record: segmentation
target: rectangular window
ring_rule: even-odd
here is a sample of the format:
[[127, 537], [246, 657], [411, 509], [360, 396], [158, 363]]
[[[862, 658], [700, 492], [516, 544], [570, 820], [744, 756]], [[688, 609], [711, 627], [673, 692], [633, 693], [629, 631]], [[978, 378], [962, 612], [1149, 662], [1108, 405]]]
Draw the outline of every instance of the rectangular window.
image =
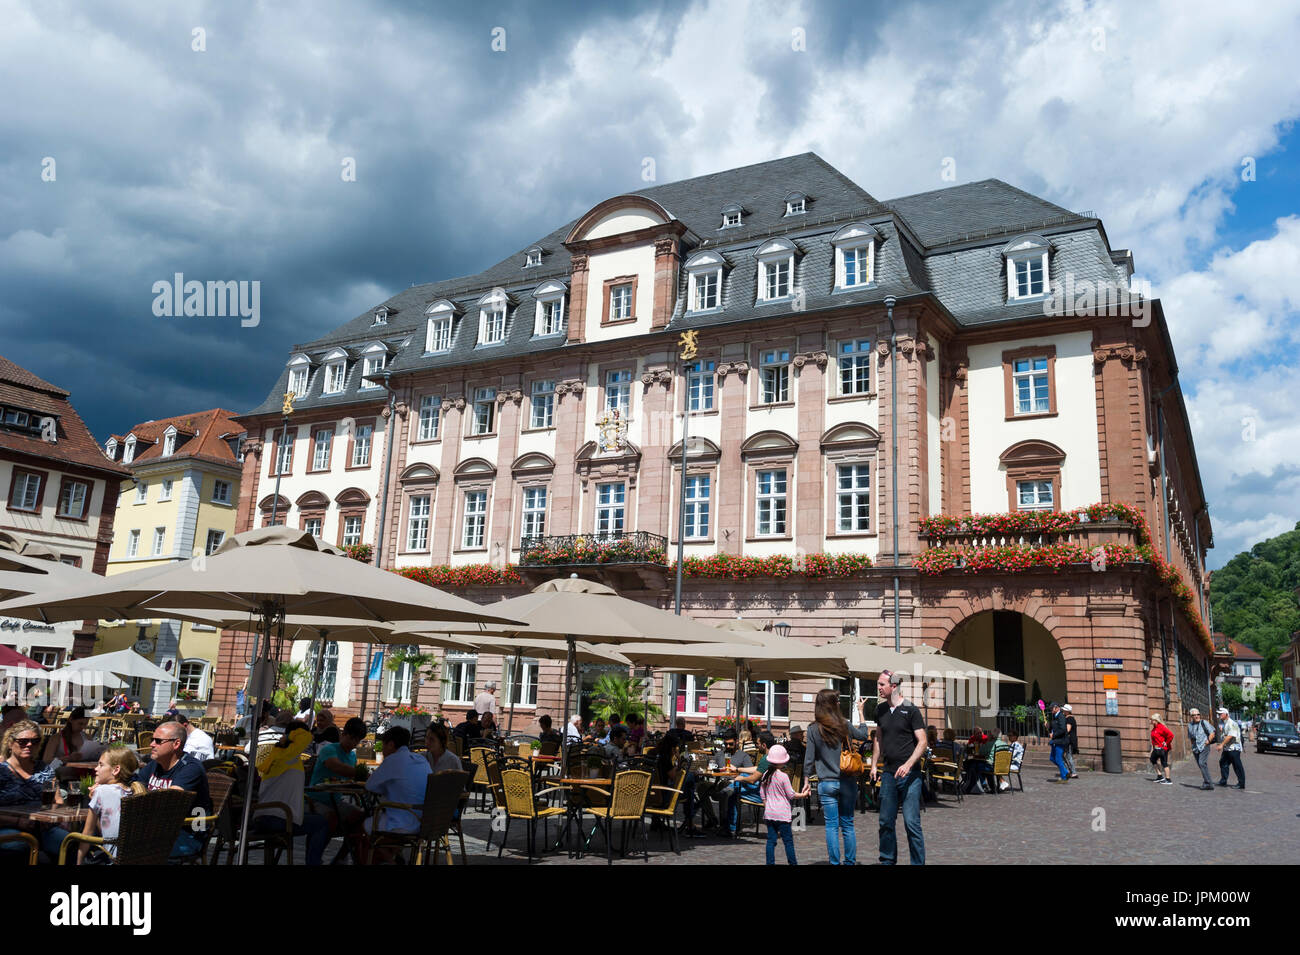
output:
[[530, 428], [549, 428], [553, 426], [555, 381], [551, 380], [533, 381], [530, 387]]
[[525, 658], [519, 660], [518, 672], [516, 673], [516, 658], [508, 655], [505, 662], [505, 682], [508, 688], [505, 703], [526, 706], [535, 706], [537, 702], [537, 688], [539, 672], [538, 661]]
[[716, 363], [712, 360], [698, 360], [687, 366], [687, 383], [689, 408], [690, 412], [711, 411], [714, 406], [715, 374]]
[[477, 549], [485, 546], [485, 533], [487, 513], [487, 491], [465, 491], [464, 518], [462, 544], [463, 549]]
[[506, 319], [506, 310], [501, 307], [482, 310], [480, 318], [480, 331], [479, 344], [493, 344], [501, 342], [504, 338]]
[[134, 529], [129, 532], [127, 551], [127, 557], [133, 558], [138, 556], [140, 539], [140, 529]]
[[760, 358], [760, 403], [768, 404], [789, 402], [790, 351], [786, 349], [763, 351]]
[[374, 425], [358, 425], [355, 430], [352, 453], [351, 467], [369, 467]]
[[442, 703], [472, 704], [474, 698], [476, 675], [476, 655], [470, 654], [447, 652], [443, 667], [443, 684]]
[[619, 412], [621, 417], [625, 418], [629, 415], [630, 404], [632, 371], [627, 369], [609, 371], [606, 374], [605, 403], [606, 410]]
[[543, 487], [528, 487], [523, 490], [522, 526], [522, 537], [527, 538], [541, 537], [545, 534], [547, 496], [547, 489]]
[[756, 480], [756, 536], [782, 536], [786, 534], [787, 476], [785, 469], [757, 471]]
[[147, 496], [148, 482], [142, 480], [136, 487], [136, 499], [135, 503], [142, 504], [147, 502]]
[[791, 273], [791, 259], [786, 258], [765, 263], [764, 297], [768, 300], [782, 298], [790, 295]]
[[843, 250], [843, 262], [844, 268], [843, 287], [854, 287], [868, 284], [870, 280], [869, 267], [869, 246], [856, 247]]
[[159, 556], [163, 554], [165, 543], [165, 539], [166, 531], [165, 527], [156, 527], [154, 531], [152, 556]]
[[418, 441], [429, 441], [437, 439], [439, 430], [441, 407], [441, 397], [427, 395], [421, 397], [419, 411]]
[[839, 388], [841, 396], [867, 394], [870, 390], [871, 341], [864, 339], [840, 342], [837, 359], [839, 372]]
[[303, 529], [317, 539], [321, 538], [323, 518], [312, 517], [314, 518], [307, 518], [303, 523]]
[[79, 481], [66, 481], [61, 490], [57, 514], [61, 517], [79, 520], [84, 518], [89, 494], [89, 485]]
[[346, 363], [341, 362], [327, 366], [325, 384], [323, 394], [332, 394], [342, 392], [344, 388]]
[[681, 715], [696, 716], [707, 715], [708, 707], [708, 692], [705, 678], [690, 674], [676, 674], [676, 680], [677, 712]]
[[1030, 258], [1015, 261], [1016, 297], [1024, 297], [1043, 294], [1045, 290], [1044, 275], [1044, 256], [1036, 255]]
[[42, 497], [42, 476], [36, 473], [23, 471], [15, 468], [13, 474], [13, 487], [9, 504], [9, 508], [13, 510], [28, 511], [34, 512], [39, 510]]
[[291, 370], [289, 381], [289, 391], [300, 398], [305, 396], [307, 392], [308, 382], [308, 369], [304, 367]]
[[346, 547], [355, 546], [361, 543], [362, 524], [363, 518], [359, 515], [355, 516], [347, 516], [343, 518], [343, 537], [342, 544]]
[[[384, 668], [384, 698], [389, 700], [400, 701], [411, 699], [412, 687], [416, 675], [414, 665], [408, 662], [404, 662], [396, 670]], [[419, 647], [408, 645], [392, 645], [389, 649], [389, 657], [399, 654], [415, 654], [421, 652]]]
[[614, 320], [628, 319], [632, 317], [632, 292], [633, 288], [631, 284], [622, 284], [610, 287], [610, 296], [609, 319]]
[[426, 338], [426, 352], [436, 352], [449, 350], [451, 346], [452, 318], [448, 316], [429, 320], [427, 325]]
[[1033, 510], [1054, 510], [1053, 482], [1049, 480], [1030, 480], [1028, 481], [1017, 481], [1018, 510], [1024, 511]]
[[281, 434], [277, 449], [276, 474], [291, 474], [294, 440], [296, 436], [296, 429]]
[[328, 470], [330, 466], [330, 456], [333, 433], [332, 428], [317, 430], [314, 437], [314, 444], [312, 468], [316, 471]]
[[1016, 415], [1050, 412], [1050, 396], [1048, 376], [1048, 357], [1032, 357], [1013, 360], [1013, 387]]
[[196, 698], [201, 695], [204, 676], [206, 672], [206, 663], [202, 661], [194, 662], [182, 662], [178, 669], [178, 690], [188, 691], [196, 695]]
[[554, 300], [539, 302], [535, 330], [534, 334], [538, 336], [557, 334], [563, 330], [563, 298]]
[[159, 501], [170, 501], [172, 498], [172, 494], [174, 483], [174, 479], [162, 479]]
[[176, 438], [176, 434], [167, 434], [164, 438], [163, 456], [172, 456], [175, 452]]
[[788, 680], [768, 681], [764, 680], [751, 683], [749, 689], [750, 715], [756, 719], [767, 720], [784, 720], [789, 718], [789, 684]]
[[371, 375], [377, 375], [384, 370], [386, 363], [386, 355], [380, 354], [366, 357], [364, 361], [362, 388], [374, 388], [382, 386], [382, 381], [371, 379]]
[[230, 504], [232, 487], [231, 482], [219, 480], [215, 480], [213, 486], [212, 503]]
[[870, 530], [870, 467], [868, 463], [837, 465], [837, 529], [841, 532], [866, 532]]
[[709, 538], [711, 491], [711, 477], [707, 475], [688, 475], [686, 482], [685, 509], [685, 538], [690, 539]]
[[597, 484], [597, 502], [595, 526], [596, 535], [600, 537], [622, 536], [625, 524], [625, 505], [626, 485], [621, 483]]
[[214, 554], [224, 541], [225, 534], [223, 530], [209, 529], [206, 536], [205, 551], [206, 556]]
[[694, 298], [692, 304], [692, 311], [702, 311], [717, 308], [719, 303], [719, 274], [716, 270], [711, 272], [700, 273], [693, 275], [694, 287]]
[[494, 433], [496, 398], [497, 391], [494, 387], [476, 388], [474, 395], [473, 435], [480, 435]]
[[429, 533], [430, 495], [413, 496], [409, 499], [407, 551], [420, 551], [428, 549], [429, 544], [428, 531]]

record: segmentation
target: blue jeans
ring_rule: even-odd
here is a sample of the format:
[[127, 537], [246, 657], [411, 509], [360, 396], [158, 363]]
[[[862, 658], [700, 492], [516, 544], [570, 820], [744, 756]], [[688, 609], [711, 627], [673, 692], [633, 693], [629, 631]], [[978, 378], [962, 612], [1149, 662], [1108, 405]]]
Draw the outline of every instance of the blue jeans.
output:
[[828, 858], [832, 865], [840, 865], [840, 839], [843, 838], [843, 865], [856, 865], [856, 850], [855, 813], [858, 788], [856, 779], [820, 781], [818, 785], [819, 800], [824, 816]]
[[756, 784], [735, 782], [728, 787], [726, 801], [727, 827], [729, 832], [734, 833], [739, 829], [739, 812], [740, 808], [739, 801], [742, 796], [747, 796], [755, 799], [759, 798], [759, 790]]
[[[328, 821], [322, 816], [314, 813], [304, 813], [303, 822], [294, 824], [293, 829], [293, 836], [306, 836], [306, 866], [322, 866], [324, 852], [330, 838]], [[285, 832], [285, 819], [281, 816], [261, 816], [254, 819], [254, 829], [261, 832]]]
[[767, 826], [766, 865], [775, 865], [775, 849], [778, 838], [783, 842], [788, 865], [797, 865], [791, 822], [765, 820]]
[[897, 861], [897, 847], [896, 822], [901, 799], [905, 827], [907, 834], [911, 865], [924, 865], [925, 859], [924, 843], [920, 819], [920, 804], [923, 781], [921, 773], [915, 769], [901, 781], [891, 772], [886, 772], [880, 778], [879, 839], [879, 862], [884, 865], [894, 865]]
[[[57, 863], [61, 846], [68, 834], [67, 830], [57, 826], [41, 827], [39, 831], [31, 833], [36, 837], [42, 851], [52, 862]], [[23, 853], [24, 861], [29, 850], [27, 844], [23, 841], [17, 840], [0, 844], [0, 852], [9, 853]], [[13, 828], [0, 829], [0, 835], [17, 833], [21, 830]], [[76, 852], [70, 850], [71, 865], [76, 863]]]
[[177, 864], [196, 856], [202, 856], [207, 846], [206, 835], [202, 836], [188, 831], [182, 831], [177, 838], [169, 856], [168, 864]]
[[1063, 754], [1064, 746], [1053, 743], [1050, 747], [1050, 757], [1052, 762], [1057, 765], [1062, 780], [1068, 778], [1069, 772]]

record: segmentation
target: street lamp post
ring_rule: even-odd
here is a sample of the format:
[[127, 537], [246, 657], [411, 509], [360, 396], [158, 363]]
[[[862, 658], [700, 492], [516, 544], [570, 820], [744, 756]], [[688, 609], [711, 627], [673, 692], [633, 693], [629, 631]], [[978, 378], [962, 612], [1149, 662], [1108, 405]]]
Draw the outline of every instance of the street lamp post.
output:
[[[682, 612], [682, 594], [685, 530], [686, 526], [687, 461], [688, 453], [690, 404], [689, 385], [689, 364], [697, 354], [697, 331], [684, 331], [679, 337], [679, 356], [682, 366], [683, 398], [683, 418], [681, 444], [681, 475], [679, 494], [678, 534], [675, 581], [674, 612], [679, 616]], [[675, 726], [677, 711], [677, 673], [670, 676], [670, 712], [669, 729]]]

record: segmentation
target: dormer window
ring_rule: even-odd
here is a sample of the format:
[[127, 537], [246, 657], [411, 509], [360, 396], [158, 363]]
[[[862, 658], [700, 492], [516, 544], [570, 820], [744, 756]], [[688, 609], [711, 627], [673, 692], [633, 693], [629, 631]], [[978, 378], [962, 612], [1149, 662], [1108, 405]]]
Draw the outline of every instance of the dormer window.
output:
[[787, 239], [774, 239], [760, 247], [757, 253], [758, 261], [758, 301], [763, 302], [785, 299], [793, 295], [793, 285], [795, 254], [795, 246]]
[[442, 352], [450, 349], [455, 308], [452, 303], [445, 299], [431, 304], [426, 310], [427, 319], [425, 353]]
[[174, 428], [169, 428], [165, 433], [162, 453], [165, 458], [175, 453], [177, 432]]
[[508, 300], [505, 291], [497, 287], [479, 301], [480, 309], [479, 331], [477, 345], [491, 345], [504, 341], [505, 336]]
[[525, 256], [525, 268], [537, 267], [541, 265], [542, 255], [542, 248], [535, 246], [526, 251]]
[[388, 309], [384, 307], [380, 307], [375, 310], [373, 324], [377, 326], [387, 324], [388, 314]]
[[803, 194], [798, 192], [789, 194], [785, 199], [785, 215], [788, 216], [805, 214], [806, 210], [807, 197]]
[[115, 438], [111, 438], [106, 444], [105, 449], [105, 453], [110, 460], [116, 460], [118, 444], [117, 440]]
[[736, 204], [729, 204], [722, 209], [722, 228], [735, 228], [740, 227], [743, 223], [743, 208]]
[[561, 333], [564, 329], [564, 310], [566, 290], [565, 285], [552, 281], [545, 283], [534, 290], [533, 297], [536, 303], [534, 337]]
[[325, 374], [323, 394], [328, 395], [341, 393], [344, 389], [346, 381], [346, 353], [339, 349], [335, 349], [325, 356]]
[[136, 439], [134, 435], [129, 435], [126, 440], [123, 458], [123, 463], [128, 464], [132, 463], [135, 454], [136, 444]]
[[1046, 296], [1050, 288], [1049, 256], [1051, 249], [1050, 242], [1040, 235], [1030, 234], [1016, 237], [1002, 249], [1006, 261], [1008, 290], [1007, 295], [1008, 302]]
[[387, 349], [382, 343], [376, 343], [366, 348], [364, 353], [362, 381], [359, 386], [364, 389], [382, 388], [383, 382], [377, 378], [383, 371], [386, 365]]
[[303, 367], [295, 368], [290, 371], [289, 386], [288, 390], [296, 396], [300, 398], [306, 396], [308, 381], [308, 369], [304, 365]]
[[874, 250], [879, 234], [873, 227], [864, 223], [852, 223], [839, 230], [831, 240], [835, 250], [836, 277], [835, 289], [852, 289], [871, 284], [874, 280]]
[[689, 312], [702, 312], [720, 308], [724, 261], [720, 254], [713, 252], [700, 252], [688, 259], [684, 266], [688, 276], [688, 290], [687, 307]]

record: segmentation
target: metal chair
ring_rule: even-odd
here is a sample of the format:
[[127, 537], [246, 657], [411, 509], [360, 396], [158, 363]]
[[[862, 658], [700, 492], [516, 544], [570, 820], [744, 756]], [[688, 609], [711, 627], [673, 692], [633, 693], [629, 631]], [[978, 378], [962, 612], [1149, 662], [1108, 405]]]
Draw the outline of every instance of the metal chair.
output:
[[1005, 778], [1008, 786], [1008, 791], [1014, 792], [1015, 788], [1011, 780], [1012, 775], [1016, 776], [1016, 781], [1020, 783], [1020, 791], [1023, 791], [1023, 783], [1021, 779], [1019, 767], [1013, 767], [1011, 749], [994, 752], [992, 776], [994, 777], [994, 794], [1000, 793], [999, 779]]
[[39, 857], [39, 844], [36, 838], [32, 834], [24, 832], [9, 833], [11, 834], [0, 835], [0, 843], [13, 842], [17, 841], [26, 843], [29, 851], [28, 866], [34, 866], [38, 865]]
[[190, 811], [194, 794], [178, 789], [161, 789], [123, 799], [118, 838], [111, 843], [100, 837], [74, 832], [65, 837], [60, 849], [59, 865], [66, 865], [68, 852], [78, 841], [98, 846], [112, 845], [116, 847], [116, 857], [108, 856], [117, 865], [167, 865], [173, 846]]
[[[410, 850], [409, 863], [423, 866], [431, 857], [436, 865], [437, 849], [445, 849], [448, 865], [452, 864], [452, 853], [448, 837], [453, 825], [457, 808], [471, 775], [462, 771], [446, 771], [430, 775], [427, 781], [423, 804], [417, 806], [409, 804], [384, 802], [379, 803], [380, 816], [385, 809], [400, 809], [420, 813], [421, 828], [413, 834], [380, 831], [377, 818], [372, 843], [375, 848], [406, 848]], [[462, 858], [464, 853], [462, 837]]]
[[936, 787], [936, 796], [938, 783], [946, 783], [951, 785], [959, 803], [963, 800], [962, 787], [962, 775], [960, 767], [955, 763], [932, 758], [928, 761], [931, 779]]
[[670, 775], [667, 785], [652, 785], [651, 791], [661, 793], [667, 797], [666, 803], [659, 807], [647, 806], [643, 813], [653, 821], [657, 820], [664, 823], [669, 834], [670, 846], [676, 854], [680, 855], [676, 817], [677, 804], [682, 794], [687, 770], [685, 765], [679, 762]]
[[[211, 770], [206, 773], [210, 797], [213, 804], [211, 812], [206, 815], [192, 816], [185, 819], [184, 823], [196, 831], [217, 833], [217, 844], [212, 857], [214, 863], [221, 850], [221, 837], [218, 831], [218, 821], [224, 810], [235, 783], [235, 778], [230, 774], [217, 770]], [[184, 860], [182, 864], [202, 864], [205, 852], [201, 852]]]
[[492, 782], [489, 776], [487, 762], [488, 758], [496, 759], [496, 749], [486, 746], [472, 746], [469, 751], [469, 759], [473, 772], [470, 784], [471, 789], [477, 788], [480, 796], [479, 803], [479, 811], [485, 811], [485, 806], [487, 795], [491, 790]]
[[500, 859], [507, 843], [512, 819], [524, 820], [528, 826], [527, 837], [527, 847], [529, 864], [536, 853], [536, 827], [539, 820], [543, 822], [543, 844], [549, 841], [548, 819], [564, 815], [567, 811], [566, 807], [542, 805], [538, 798], [548, 794], [552, 790], [533, 791], [531, 774], [527, 769], [509, 768], [502, 771], [502, 790], [505, 803], [506, 827], [498, 853]]
[[[622, 848], [626, 850], [629, 824], [641, 827], [645, 860], [649, 862], [648, 843], [644, 822], [645, 810], [650, 790], [652, 774], [646, 770], [632, 769], [616, 772], [609, 793], [609, 803], [604, 806], [590, 806], [586, 809], [594, 818], [605, 839], [608, 863], [612, 865], [612, 826], [614, 822], [622, 822]], [[605, 792], [597, 787], [583, 787], [590, 792]]]

